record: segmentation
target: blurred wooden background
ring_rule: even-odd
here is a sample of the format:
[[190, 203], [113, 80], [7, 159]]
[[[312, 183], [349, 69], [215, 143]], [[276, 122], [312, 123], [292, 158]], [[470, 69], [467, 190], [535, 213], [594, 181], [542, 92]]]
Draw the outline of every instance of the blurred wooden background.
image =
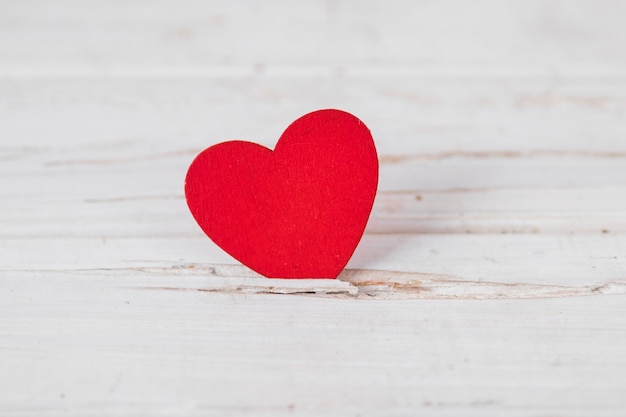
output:
[[[0, 416], [138, 416], [309, 416], [623, 416], [626, 412], [626, 45], [626, 2], [618, 0], [412, 1], [68, 1], [0, 1]], [[198, 151], [223, 140], [246, 139], [272, 147], [286, 125], [306, 112], [328, 107], [345, 109], [369, 124], [381, 158], [379, 194], [365, 236], [340, 280], [266, 280], [239, 265], [203, 235], [184, 205], [183, 182], [188, 165]]]

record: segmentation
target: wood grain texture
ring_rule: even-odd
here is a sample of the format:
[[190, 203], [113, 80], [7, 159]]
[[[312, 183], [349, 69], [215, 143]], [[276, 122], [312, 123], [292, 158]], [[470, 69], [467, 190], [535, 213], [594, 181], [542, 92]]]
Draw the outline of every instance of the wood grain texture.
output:
[[[623, 416], [626, 412], [626, 195], [626, 77], [624, 1], [439, 1], [433, 2], [281, 1], [54, 1], [0, 2], [0, 416], [114, 415], [129, 416], [433, 415], [444, 416]], [[272, 147], [286, 126], [304, 112], [326, 107], [345, 108], [371, 127], [380, 155], [380, 187], [364, 238], [339, 280], [267, 280], [239, 265], [203, 236], [184, 204], [183, 181], [188, 165], [199, 151], [222, 140], [247, 139]]]

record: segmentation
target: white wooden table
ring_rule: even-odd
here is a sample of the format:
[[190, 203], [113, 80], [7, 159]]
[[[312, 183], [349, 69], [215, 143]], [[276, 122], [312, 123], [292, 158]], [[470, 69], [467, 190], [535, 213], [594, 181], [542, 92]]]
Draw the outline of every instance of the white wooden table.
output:
[[[0, 1], [0, 416], [287, 416], [624, 416], [626, 410], [626, 1], [356, 1], [37, 1]], [[225, 139], [247, 139], [272, 147], [285, 126], [302, 114], [328, 106], [350, 111], [367, 123], [376, 139], [381, 161], [379, 192], [366, 234], [340, 280], [268, 280], [255, 275], [217, 248], [196, 226], [183, 199], [183, 180], [189, 163], [200, 150]]]

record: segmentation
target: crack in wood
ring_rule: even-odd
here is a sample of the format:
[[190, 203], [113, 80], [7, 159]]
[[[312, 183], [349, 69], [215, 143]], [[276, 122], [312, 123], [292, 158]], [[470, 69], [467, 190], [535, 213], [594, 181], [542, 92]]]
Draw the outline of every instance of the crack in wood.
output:
[[366, 299], [519, 299], [554, 298], [619, 294], [626, 294], [626, 279], [585, 286], [552, 285], [520, 282], [512, 283], [479, 280], [444, 274], [362, 269], [345, 269], [336, 280], [304, 279], [267, 279], [241, 265], [221, 264], [200, 264], [190, 263], [159, 267], [106, 268], [59, 270], [22, 270], [13, 272], [41, 273], [86, 274], [93, 276], [113, 276], [117, 277], [135, 273], [174, 278], [179, 277], [210, 278], [213, 282], [204, 281], [186, 285], [155, 285], [133, 286], [132, 288], [146, 290], [191, 291], [214, 293], [268, 294], [301, 295], [319, 297]]
[[65, 160], [51, 161], [44, 164], [47, 167], [70, 166], [82, 165], [93, 166], [112, 165], [137, 162], [158, 160], [160, 159], [185, 156], [195, 155], [201, 151], [201, 149], [189, 149], [185, 150], [181, 150], [145, 155], [139, 155], [120, 158], [94, 159], [79, 159]]
[[457, 158], [476, 159], [526, 159], [538, 157], [566, 158], [573, 157], [604, 158], [626, 158], [626, 151], [583, 150], [561, 150], [538, 149], [534, 150], [522, 151], [510, 150], [488, 151], [447, 151], [436, 153], [427, 153], [400, 155], [383, 155], [379, 157], [380, 164], [392, 164], [423, 160], [427, 161], [432, 160], [441, 160]]
[[597, 295], [601, 294], [626, 294], [626, 280], [608, 282], [598, 286], [571, 286], [525, 283], [505, 283], [489, 281], [466, 279], [450, 275], [413, 272], [383, 271], [370, 270], [345, 270], [339, 278], [357, 286], [359, 290], [358, 295], [388, 299], [410, 299], [414, 298], [427, 299], [519, 299], [554, 298]]
[[[422, 161], [443, 160], [456, 158], [475, 159], [529, 159], [539, 157], [566, 158], [573, 157], [600, 158], [605, 159], [626, 158], [626, 151], [596, 150], [573, 149], [569, 150], [539, 149], [525, 151], [515, 150], [482, 151], [462, 150], [446, 151], [435, 153], [424, 153], [400, 155], [389, 154], [379, 156], [380, 165], [402, 163], [416, 161]], [[59, 160], [47, 162], [43, 165], [50, 167], [83, 165], [94, 166], [111, 165], [156, 160], [166, 158], [195, 155], [202, 149], [184, 149], [146, 155], [138, 155], [120, 158]]]
[[181, 200], [185, 198], [182, 194], [178, 195], [174, 194], [165, 194], [161, 195], [150, 195], [128, 196], [123, 196], [107, 198], [92, 198], [82, 200], [86, 203], [111, 203], [132, 201], [155, 200]]

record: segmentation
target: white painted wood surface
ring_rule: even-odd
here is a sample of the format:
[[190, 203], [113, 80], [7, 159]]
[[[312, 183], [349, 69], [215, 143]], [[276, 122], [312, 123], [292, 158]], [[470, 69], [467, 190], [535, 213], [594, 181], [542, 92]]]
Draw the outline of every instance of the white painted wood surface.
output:
[[[197, 416], [264, 415], [395, 416], [623, 416], [626, 412], [626, 30], [624, 1], [338, 1], [38, 1], [0, 2], [0, 415], [5, 416]], [[194, 155], [207, 146], [228, 139], [249, 139], [271, 146], [289, 122], [310, 110], [331, 107], [346, 109], [363, 119], [373, 131], [381, 158], [380, 189], [365, 237], [339, 281], [266, 280], [255, 275], [215, 247], [194, 224], [182, 196], [184, 172]]]

